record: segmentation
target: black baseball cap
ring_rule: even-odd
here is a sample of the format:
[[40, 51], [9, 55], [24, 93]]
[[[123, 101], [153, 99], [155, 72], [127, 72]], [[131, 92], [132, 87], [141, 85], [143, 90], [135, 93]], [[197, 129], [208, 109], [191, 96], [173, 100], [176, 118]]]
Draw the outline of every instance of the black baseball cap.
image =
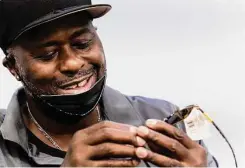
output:
[[0, 0], [0, 49], [1, 47], [5, 53], [6, 50], [11, 44], [14, 41], [24, 33], [38, 26], [62, 17], [80, 12], [86, 11], [90, 15], [92, 19], [94, 18], [98, 18], [102, 16], [108, 12], [111, 8], [111, 6], [107, 4], [94, 4], [93, 6], [91, 0]]

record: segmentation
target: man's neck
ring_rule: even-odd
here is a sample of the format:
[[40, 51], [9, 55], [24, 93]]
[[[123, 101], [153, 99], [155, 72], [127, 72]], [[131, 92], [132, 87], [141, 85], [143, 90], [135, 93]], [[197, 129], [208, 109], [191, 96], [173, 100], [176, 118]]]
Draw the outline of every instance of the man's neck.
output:
[[27, 102], [29, 107], [29, 111], [28, 112], [28, 108], [24, 108], [23, 115], [25, 124], [30, 131], [41, 140], [47, 144], [53, 147], [53, 145], [45, 136], [38, 126], [31, 118], [29, 114], [29, 112], [31, 113], [34, 118], [37, 122], [48, 135], [51, 136], [54, 141], [65, 151], [67, 150], [73, 135], [73, 134], [79, 130], [83, 129], [97, 123], [98, 121], [99, 115], [97, 111], [98, 110], [95, 110], [88, 115], [83, 118], [78, 122], [75, 124], [66, 125], [68, 124], [62, 124], [47, 117], [41, 109], [39, 109], [37, 104], [35, 103], [31, 97], [27, 97]]

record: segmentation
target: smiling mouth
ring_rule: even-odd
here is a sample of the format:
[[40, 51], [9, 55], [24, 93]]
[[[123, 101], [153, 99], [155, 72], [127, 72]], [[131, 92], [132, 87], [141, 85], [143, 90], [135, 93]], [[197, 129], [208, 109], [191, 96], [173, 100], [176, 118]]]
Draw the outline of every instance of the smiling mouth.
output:
[[70, 90], [82, 87], [84, 87], [92, 76], [94, 75], [94, 72], [90, 74], [85, 77], [80, 78], [65, 84], [64, 84], [61, 86], [59, 87], [62, 88], [64, 90]]

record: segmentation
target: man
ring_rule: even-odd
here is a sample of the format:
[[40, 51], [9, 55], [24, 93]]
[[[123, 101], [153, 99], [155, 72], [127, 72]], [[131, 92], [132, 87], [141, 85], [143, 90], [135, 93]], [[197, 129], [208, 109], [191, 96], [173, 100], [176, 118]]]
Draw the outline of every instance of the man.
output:
[[177, 128], [161, 121], [177, 110], [176, 106], [162, 100], [157, 100], [140, 97], [127, 96], [106, 86], [106, 63], [102, 45], [95, 28], [92, 23], [93, 19], [101, 17], [110, 10], [111, 6], [106, 4], [94, 5], [88, 0], [2, 0], [0, 5], [0, 20], [1, 24], [0, 37], [0, 45], [6, 56], [3, 61], [4, 65], [17, 80], [22, 82], [23, 86], [13, 96], [7, 110], [1, 110], [0, 145], [0, 166], [98, 166], [113, 167], [144, 166], [148, 165], [155, 166], [189, 166], [217, 166], [213, 157], [204, 149], [202, 141], [198, 142], [192, 141], [183, 131], [184, 127], [182, 123]]

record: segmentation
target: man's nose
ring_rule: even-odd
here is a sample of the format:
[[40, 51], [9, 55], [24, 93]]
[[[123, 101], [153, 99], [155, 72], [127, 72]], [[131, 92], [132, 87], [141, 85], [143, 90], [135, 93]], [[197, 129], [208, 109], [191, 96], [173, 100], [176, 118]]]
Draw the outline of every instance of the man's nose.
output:
[[60, 72], [66, 75], [71, 76], [76, 74], [79, 70], [85, 66], [86, 62], [86, 60], [85, 59], [70, 48], [69, 47], [65, 47], [62, 51], [61, 53], [60, 62]]

